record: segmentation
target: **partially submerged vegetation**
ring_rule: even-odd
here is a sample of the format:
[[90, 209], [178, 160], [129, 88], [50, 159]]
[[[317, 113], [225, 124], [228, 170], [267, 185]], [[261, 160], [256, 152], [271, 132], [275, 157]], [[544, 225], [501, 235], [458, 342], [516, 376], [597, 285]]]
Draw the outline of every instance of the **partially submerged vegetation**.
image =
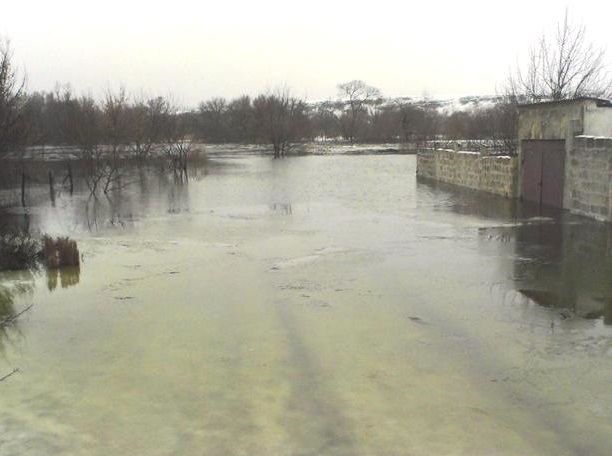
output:
[[66, 237], [52, 238], [48, 236], [44, 236], [40, 239], [24, 232], [11, 232], [0, 235], [0, 270], [31, 270], [36, 269], [42, 265], [49, 269], [56, 269], [64, 267], [78, 267], [80, 263], [80, 255], [76, 241]]
[[[125, 169], [127, 161], [141, 165], [154, 160], [164, 160], [171, 172], [184, 171], [197, 144], [208, 143], [246, 143], [267, 145], [276, 158], [286, 156], [295, 144], [323, 140], [375, 143], [394, 142], [416, 143], [443, 138], [453, 139], [471, 137], [498, 141], [505, 131], [498, 126], [508, 112], [494, 103], [481, 113], [460, 112], [447, 114], [433, 104], [419, 104], [409, 99], [385, 99], [379, 90], [357, 79], [337, 85], [337, 97], [325, 101], [311, 102], [295, 96], [286, 88], [265, 92], [253, 97], [241, 96], [231, 100], [215, 97], [200, 103], [198, 109], [186, 109], [177, 105], [170, 97], [135, 95], [127, 93], [124, 89], [109, 90], [101, 97], [75, 94], [69, 85], [58, 85], [51, 91], [27, 92], [23, 80], [12, 64], [9, 42], [0, 43], [0, 60], [3, 66], [0, 81], [0, 108], [10, 120], [0, 126], [0, 159], [11, 159], [20, 165], [17, 175], [23, 188], [28, 185], [30, 169], [34, 148], [45, 158], [47, 148], [72, 160], [79, 160], [82, 165], [66, 170], [65, 177], [48, 177], [53, 200], [52, 186], [60, 182], [73, 186], [73, 172], [84, 179], [92, 195], [107, 194], [126, 184]], [[27, 205], [22, 191], [21, 205]]]
[[[14, 298], [18, 295], [31, 292], [33, 288], [33, 271], [45, 264], [48, 273], [56, 277], [61, 268], [71, 269], [71, 273], [67, 275], [71, 280], [61, 278], [62, 287], [69, 287], [78, 281], [78, 269], [80, 262], [80, 257], [76, 241], [70, 239], [66, 237], [54, 238], [45, 236], [41, 239], [32, 236], [26, 232], [12, 232], [0, 235], [0, 271], [10, 270], [15, 271], [20, 271], [21, 279], [9, 284], [0, 283], [0, 353], [3, 351], [3, 340], [11, 340], [10, 329], [16, 325], [21, 316], [33, 308], [33, 303], [18, 311], [14, 309]], [[0, 373], [0, 383], [19, 372], [19, 368], [15, 368], [7, 373]], [[26, 274], [26, 281], [22, 276]]]
[[42, 245], [40, 240], [31, 236], [27, 233], [19, 232], [10, 232], [0, 235], [0, 271], [5, 270], [18, 270], [33, 269], [37, 268], [41, 259], [41, 247]]
[[566, 15], [551, 38], [544, 35], [537, 46], [532, 48], [525, 66], [513, 71], [501, 95], [490, 97], [483, 104], [449, 111], [431, 99], [385, 98], [380, 90], [358, 79], [338, 84], [336, 97], [314, 102], [293, 96], [287, 88], [265, 92], [253, 97], [244, 95], [231, 99], [213, 97], [201, 102], [196, 110], [179, 107], [170, 97], [131, 95], [123, 89], [109, 90], [99, 99], [89, 95], [76, 96], [69, 84], [59, 85], [50, 91], [27, 92], [24, 78], [14, 68], [9, 42], [0, 40], [0, 160], [9, 156], [20, 161], [22, 186], [27, 183], [25, 148], [49, 146], [73, 150], [85, 165], [81, 169], [92, 195], [105, 194], [125, 184], [123, 169], [127, 159], [142, 164], [155, 157], [166, 160], [171, 170], [184, 172], [191, 153], [199, 143], [247, 143], [268, 145], [276, 158], [286, 155], [293, 144], [325, 139], [370, 143], [401, 142], [417, 144], [434, 141], [470, 140], [480, 148], [491, 148], [512, 154], [516, 151], [517, 102], [542, 101], [585, 96], [612, 97], [612, 86], [605, 62], [605, 51], [586, 40], [585, 28], [571, 23]]

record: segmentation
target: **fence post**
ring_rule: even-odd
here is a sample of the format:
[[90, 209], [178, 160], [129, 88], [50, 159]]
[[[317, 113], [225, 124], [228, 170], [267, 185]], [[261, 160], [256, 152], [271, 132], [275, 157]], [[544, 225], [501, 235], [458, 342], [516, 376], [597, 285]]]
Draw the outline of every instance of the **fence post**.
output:
[[25, 171], [22, 171], [21, 188], [21, 197], [22, 207], [26, 207], [25, 193], [26, 181], [26, 176]]
[[71, 165], [70, 163], [67, 164], [68, 170], [68, 176], [70, 188], [70, 195], [73, 195], [74, 187], [73, 180], [73, 176], [72, 172]]
[[54, 183], [54, 179], [53, 172], [51, 171], [50, 170], [48, 174], [49, 178], [49, 185], [50, 197], [52, 205], [53, 206], [55, 206], [55, 196]]

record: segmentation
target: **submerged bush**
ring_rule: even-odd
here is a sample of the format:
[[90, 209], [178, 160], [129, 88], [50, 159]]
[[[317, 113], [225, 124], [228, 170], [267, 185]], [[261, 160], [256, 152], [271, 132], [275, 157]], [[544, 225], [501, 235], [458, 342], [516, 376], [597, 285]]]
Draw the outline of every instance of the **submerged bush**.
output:
[[43, 236], [42, 241], [24, 232], [11, 232], [0, 235], [0, 270], [17, 270], [36, 269], [42, 264], [50, 269], [56, 269], [64, 267], [80, 267], [80, 256], [76, 241], [66, 237], [53, 238], [49, 236]]
[[50, 269], [54, 269], [71, 266], [80, 266], [80, 256], [76, 241], [73, 240], [67, 237], [58, 237], [54, 239], [48, 236], [43, 236], [43, 247], [42, 252], [45, 264]]
[[36, 267], [40, 258], [41, 247], [41, 243], [38, 239], [31, 237], [28, 233], [15, 232], [0, 234], [0, 270], [18, 270], [31, 269]]

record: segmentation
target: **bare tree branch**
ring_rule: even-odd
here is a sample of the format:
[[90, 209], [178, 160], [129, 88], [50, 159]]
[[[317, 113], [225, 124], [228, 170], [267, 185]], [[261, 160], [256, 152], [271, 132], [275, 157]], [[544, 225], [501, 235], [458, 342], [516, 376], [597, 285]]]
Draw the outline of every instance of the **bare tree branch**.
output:
[[16, 314], [10, 315], [4, 319], [0, 320], [0, 327], [6, 326], [11, 324], [16, 321], [19, 317], [25, 313], [33, 307], [33, 305], [30, 305], [20, 312]]
[[15, 368], [12, 372], [0, 378], [0, 382], [2, 382], [6, 380], [10, 377], [19, 372], [20, 370], [19, 368]]
[[19, 78], [15, 69], [12, 63], [12, 52], [9, 40], [0, 38], [0, 157], [20, 146], [24, 146], [27, 135], [27, 128], [24, 116], [24, 105], [26, 98], [25, 88], [26, 84], [26, 77]]
[[381, 94], [380, 90], [360, 80], [355, 80], [337, 85], [339, 95], [346, 108], [341, 123], [343, 127], [345, 138], [353, 142], [355, 137], [359, 119], [363, 116], [366, 104], [380, 98]]
[[570, 22], [567, 10], [563, 20], [558, 24], [556, 31], [551, 37], [543, 35], [536, 46], [530, 49], [527, 63], [525, 67], [518, 66], [509, 76], [507, 92], [521, 102], [536, 102], [548, 100], [556, 100], [573, 99], [581, 97], [596, 97], [603, 98], [612, 96], [612, 78], [605, 61], [605, 50], [586, 40], [586, 29], [584, 25], [576, 25]]

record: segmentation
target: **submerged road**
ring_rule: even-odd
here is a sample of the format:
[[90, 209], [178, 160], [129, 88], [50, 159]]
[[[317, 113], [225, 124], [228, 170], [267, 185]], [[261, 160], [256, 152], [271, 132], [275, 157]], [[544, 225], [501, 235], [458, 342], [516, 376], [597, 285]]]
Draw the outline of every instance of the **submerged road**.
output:
[[76, 237], [85, 259], [79, 275], [3, 274], [0, 283], [10, 291], [10, 307], [15, 310], [35, 304], [17, 326], [0, 335], [0, 374], [18, 366], [21, 372], [0, 385], [0, 456], [53, 454], [232, 455], [608, 455], [612, 423], [612, 242], [611, 228], [562, 214], [541, 212], [508, 200], [417, 182], [413, 156], [317, 156], [273, 161], [265, 157], [222, 156], [204, 177], [179, 186], [154, 175], [93, 211], [84, 198], [60, 199], [56, 208], [39, 208], [33, 219], [43, 230]]

